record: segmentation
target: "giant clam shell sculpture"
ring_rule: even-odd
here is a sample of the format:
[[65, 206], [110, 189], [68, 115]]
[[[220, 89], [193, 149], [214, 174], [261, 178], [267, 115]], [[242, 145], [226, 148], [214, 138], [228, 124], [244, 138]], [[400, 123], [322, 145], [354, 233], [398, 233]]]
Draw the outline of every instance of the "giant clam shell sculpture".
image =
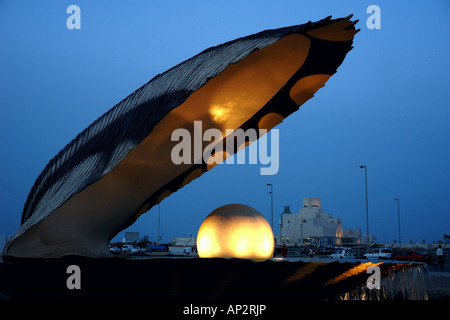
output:
[[193, 159], [191, 163], [175, 164], [171, 159], [171, 151], [177, 142], [171, 140], [172, 131], [182, 127], [194, 135], [194, 121], [202, 121], [202, 129], [217, 128], [223, 132], [227, 129], [271, 129], [314, 95], [335, 72], [352, 47], [353, 38], [357, 31], [349, 17], [336, 19], [327, 18], [317, 22], [265, 31], [228, 42], [208, 49], [155, 77], [112, 108], [78, 135], [48, 163], [33, 185], [24, 206], [20, 228], [9, 240], [3, 252], [3, 257], [47, 257], [74, 254], [93, 256], [109, 256], [108, 242], [119, 232], [129, 226], [142, 214], [171, 194], [212, 168], [203, 158]]

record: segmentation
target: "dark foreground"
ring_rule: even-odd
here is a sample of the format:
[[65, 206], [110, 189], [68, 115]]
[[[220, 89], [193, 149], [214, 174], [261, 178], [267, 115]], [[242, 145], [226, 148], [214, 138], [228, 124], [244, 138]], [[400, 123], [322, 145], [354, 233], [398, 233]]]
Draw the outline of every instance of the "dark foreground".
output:
[[[47, 259], [17, 259], [0, 264], [0, 300], [55, 300], [100, 299], [191, 300], [317, 300], [335, 300], [338, 296], [365, 285], [369, 275], [359, 262], [333, 262], [327, 263], [294, 261], [273, 261], [269, 260], [260, 262], [238, 259], [159, 258], [153, 259], [91, 258], [79, 256], [66, 256], [61, 258]], [[402, 265], [390, 263], [380, 264], [382, 274], [407, 268], [407, 264]]]

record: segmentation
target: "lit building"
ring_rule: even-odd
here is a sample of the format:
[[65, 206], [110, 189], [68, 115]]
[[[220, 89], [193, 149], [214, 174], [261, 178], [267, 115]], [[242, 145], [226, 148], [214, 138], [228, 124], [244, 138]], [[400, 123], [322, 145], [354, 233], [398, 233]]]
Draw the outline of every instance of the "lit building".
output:
[[360, 243], [361, 237], [361, 229], [342, 229], [342, 220], [338, 218], [333, 218], [332, 214], [324, 212], [321, 206], [321, 198], [303, 198], [302, 209], [297, 213], [290, 213], [290, 206], [285, 206], [285, 211], [281, 214], [280, 227], [281, 244], [297, 246], [298, 245], [309, 245], [329, 247], [339, 245]]

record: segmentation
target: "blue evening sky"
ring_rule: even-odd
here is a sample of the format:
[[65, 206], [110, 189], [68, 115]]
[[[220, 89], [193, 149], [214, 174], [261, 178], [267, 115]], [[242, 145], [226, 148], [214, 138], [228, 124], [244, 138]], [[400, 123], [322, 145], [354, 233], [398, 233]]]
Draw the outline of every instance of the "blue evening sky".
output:
[[[211, 46], [264, 30], [316, 21], [330, 15], [336, 18], [353, 14], [361, 31], [355, 36], [354, 47], [337, 72], [315, 96], [278, 126], [280, 137], [280, 167], [277, 176], [260, 176], [260, 165], [220, 165], [161, 202], [161, 232], [165, 242], [176, 236], [195, 235], [203, 219], [217, 207], [231, 203], [242, 203], [252, 206], [270, 219], [270, 197], [266, 183], [274, 184], [274, 219], [276, 223], [285, 205], [290, 205], [293, 212], [298, 212], [303, 197], [321, 197], [324, 210], [343, 220], [343, 228], [361, 228], [364, 235], [366, 222], [365, 207], [364, 172], [360, 165], [368, 166], [369, 214], [370, 231], [382, 242], [391, 242], [398, 237], [397, 210], [393, 199], [401, 198], [402, 242], [441, 240], [444, 233], [450, 234], [450, 125], [449, 55], [450, 49], [450, 2], [446, 0], [416, 1], [299, 1], [197, 1], [193, 0], [151, 1], [23, 1], [1, 0], [0, 8], [0, 234], [10, 235], [18, 229], [25, 200], [35, 180], [49, 160], [87, 126], [125, 97], [157, 75]], [[158, 210], [155, 206], [128, 229], [156, 239]], [[81, 7], [81, 30], [68, 30], [66, 8], [72, 3]], [[381, 30], [368, 30], [366, 8], [373, 3], [381, 8]], [[123, 232], [115, 238], [121, 240]]]

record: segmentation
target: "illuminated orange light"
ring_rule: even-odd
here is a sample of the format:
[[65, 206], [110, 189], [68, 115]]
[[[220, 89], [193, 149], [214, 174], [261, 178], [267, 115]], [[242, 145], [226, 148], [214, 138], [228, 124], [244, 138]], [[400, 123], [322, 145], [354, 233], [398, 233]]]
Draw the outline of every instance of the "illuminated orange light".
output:
[[368, 267], [371, 265], [381, 265], [382, 263], [383, 262], [376, 263], [368, 262], [366, 263], [362, 263], [359, 265], [357, 265], [338, 276], [326, 282], [324, 285], [325, 286], [332, 284], [335, 284], [345, 279], [359, 274], [367, 271]]
[[210, 109], [210, 114], [212, 117], [214, 121], [223, 121], [225, 117], [229, 116], [230, 112], [234, 109], [234, 105], [230, 102], [230, 103], [222, 105], [213, 105]]
[[256, 210], [248, 206], [239, 204], [231, 204], [219, 208], [215, 210], [205, 219], [200, 228], [197, 237], [197, 248], [199, 257], [204, 258], [220, 257], [227, 258], [239, 258], [257, 260], [264, 260], [272, 257], [274, 249], [274, 240], [273, 233], [269, 224], [265, 218]]

